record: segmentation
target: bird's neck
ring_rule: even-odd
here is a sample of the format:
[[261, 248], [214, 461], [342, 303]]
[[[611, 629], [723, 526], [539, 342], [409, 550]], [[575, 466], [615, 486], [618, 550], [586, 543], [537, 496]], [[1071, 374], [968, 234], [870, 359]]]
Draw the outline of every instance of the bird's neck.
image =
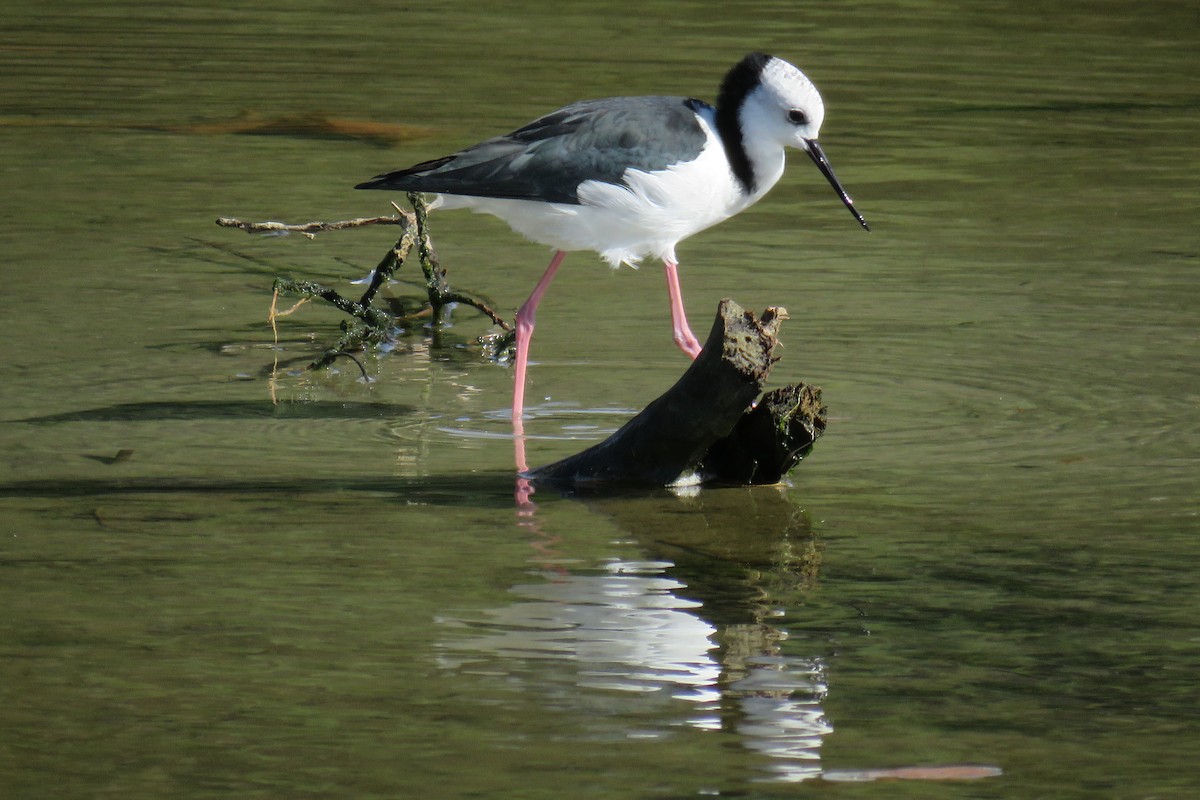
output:
[[757, 178], [754, 167], [746, 148], [744, 135], [739, 117], [739, 108], [726, 106], [719, 106], [716, 112], [716, 127], [728, 161], [735, 178], [744, 192], [748, 194], [754, 194], [756, 190]]
[[756, 199], [770, 189], [779, 179], [783, 172], [785, 158], [783, 146], [772, 138], [754, 135], [752, 115], [745, 113], [745, 105], [723, 104], [716, 109], [715, 124], [732, 171], [742, 191], [747, 195]]

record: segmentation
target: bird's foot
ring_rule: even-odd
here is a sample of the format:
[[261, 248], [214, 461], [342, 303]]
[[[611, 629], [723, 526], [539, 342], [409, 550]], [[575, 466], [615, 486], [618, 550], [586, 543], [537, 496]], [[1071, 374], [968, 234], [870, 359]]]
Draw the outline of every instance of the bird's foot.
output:
[[690, 331], [676, 332], [674, 340], [678, 347], [694, 361], [702, 350], [702, 346]]

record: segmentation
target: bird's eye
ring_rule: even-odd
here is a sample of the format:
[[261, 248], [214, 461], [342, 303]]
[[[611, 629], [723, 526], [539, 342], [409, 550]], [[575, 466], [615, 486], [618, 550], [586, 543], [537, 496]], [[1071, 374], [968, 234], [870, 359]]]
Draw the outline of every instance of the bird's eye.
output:
[[787, 117], [790, 122], [796, 125], [806, 125], [809, 121], [808, 116], [802, 109], [793, 109], [788, 111]]

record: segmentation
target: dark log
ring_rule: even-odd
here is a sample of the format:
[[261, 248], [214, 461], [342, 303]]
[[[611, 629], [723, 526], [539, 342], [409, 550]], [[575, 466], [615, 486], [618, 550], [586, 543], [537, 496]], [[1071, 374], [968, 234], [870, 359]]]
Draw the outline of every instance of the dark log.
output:
[[582, 452], [528, 473], [533, 482], [558, 487], [621, 485], [661, 486], [696, 479], [741, 484], [775, 483], [806, 454], [824, 427], [824, 409], [820, 404], [820, 391], [801, 384], [774, 391], [755, 403], [777, 358], [773, 355], [779, 328], [787, 313], [782, 308], [768, 308], [760, 319], [728, 299], [722, 301], [704, 349], [674, 385], [606, 440]]
[[715, 442], [702, 459], [698, 472], [705, 480], [729, 484], [778, 484], [809, 452], [826, 427], [826, 408], [821, 402], [821, 389], [802, 383], [798, 383], [774, 390], [763, 396], [755, 406], [741, 417], [729, 435]]

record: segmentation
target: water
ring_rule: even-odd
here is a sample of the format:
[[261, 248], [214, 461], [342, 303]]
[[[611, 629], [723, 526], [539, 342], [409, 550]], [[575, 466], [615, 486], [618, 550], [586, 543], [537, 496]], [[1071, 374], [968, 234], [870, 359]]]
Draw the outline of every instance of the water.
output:
[[[595, 3], [567, 10], [532, 3], [273, 8], [9, 3], [0, 14], [0, 165], [5, 178], [0, 457], [0, 786], [5, 797], [789, 797], [871, 769], [977, 764], [1003, 771], [975, 781], [838, 782], [824, 788], [852, 797], [1193, 797], [1196, 793], [1198, 448], [1197, 309], [1197, 18], [1176, 4], [953, 7], [926, 3], [833, 6]], [[803, 157], [760, 206], [680, 247], [684, 294], [697, 330], [721, 297], [790, 309], [776, 380], [821, 384], [832, 415], [829, 431], [787, 487], [578, 499], [537, 492], [533, 511], [515, 509], [505, 415], [511, 376], [473, 348], [484, 324], [461, 310], [437, 347], [416, 333], [387, 358], [367, 360], [371, 384], [346, 360], [331, 374], [295, 372], [335, 334], [337, 315], [309, 307], [281, 322], [278, 350], [265, 319], [272, 277], [284, 273], [339, 285], [376, 263], [392, 230], [259, 240], [213, 226], [215, 216], [304, 221], [384, 212], [383, 197], [348, 189], [357, 181], [508, 129], [576, 97], [651, 92], [712, 96], [722, 72], [751, 47], [790, 57], [814, 78], [828, 101], [823, 146], [875, 232], [862, 234]], [[573, 254], [546, 300], [532, 348], [530, 461], [545, 464], [596, 441], [669, 385], [683, 365], [671, 342], [659, 270], [609, 272], [587, 254]], [[483, 216], [437, 217], [438, 248], [455, 281], [515, 309], [547, 257]], [[300, 115], [416, 126], [406, 142], [221, 133], [253, 120]]]

